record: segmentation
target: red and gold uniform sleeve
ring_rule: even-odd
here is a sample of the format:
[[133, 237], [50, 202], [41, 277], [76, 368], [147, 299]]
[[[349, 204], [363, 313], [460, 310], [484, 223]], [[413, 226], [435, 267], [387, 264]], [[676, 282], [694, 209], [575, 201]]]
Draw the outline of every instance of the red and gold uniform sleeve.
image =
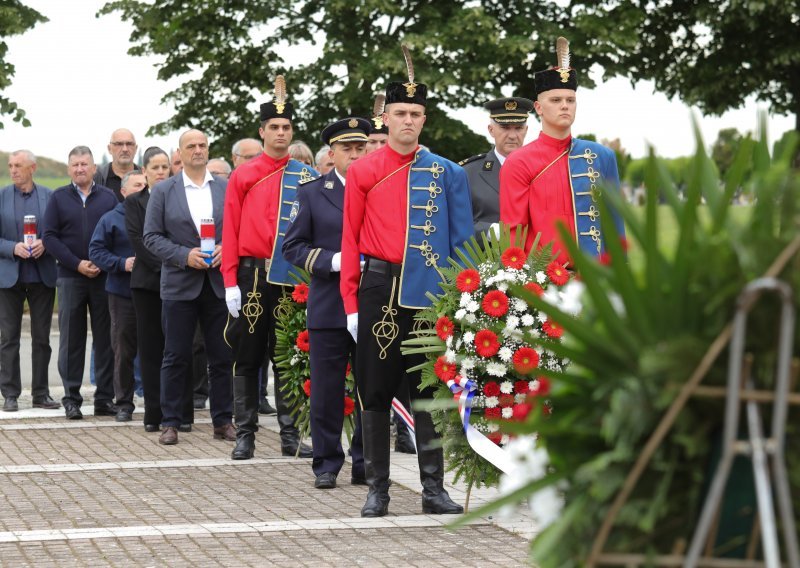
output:
[[340, 292], [343, 298], [345, 313], [349, 314], [358, 312], [358, 300], [357, 296], [360, 277], [360, 259], [359, 240], [363, 223], [366, 200], [366, 195], [370, 187], [366, 187], [356, 162], [350, 167], [346, 178], [342, 236]]
[[[515, 234], [517, 225], [529, 226], [531, 221], [529, 209], [530, 195], [533, 177], [528, 160], [524, 159], [524, 147], [510, 155], [500, 170], [500, 221], [510, 226], [512, 231], [512, 239]], [[530, 229], [525, 247], [527, 253], [533, 240]]]
[[239, 239], [242, 205], [246, 190], [243, 186], [239, 170], [235, 170], [230, 177], [227, 187], [225, 198], [223, 214], [223, 245], [221, 266], [220, 268], [225, 288], [238, 285], [237, 276], [239, 261]]

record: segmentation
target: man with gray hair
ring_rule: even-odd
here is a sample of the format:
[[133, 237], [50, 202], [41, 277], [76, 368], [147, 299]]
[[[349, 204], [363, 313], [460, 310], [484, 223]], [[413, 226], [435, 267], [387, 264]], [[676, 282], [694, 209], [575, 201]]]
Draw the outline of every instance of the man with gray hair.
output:
[[232, 170], [231, 166], [222, 158], [210, 159], [207, 165], [208, 172], [215, 176], [221, 177], [227, 180], [229, 177]]
[[112, 158], [111, 162], [98, 167], [94, 175], [94, 182], [112, 190], [121, 203], [124, 199], [121, 190], [122, 178], [131, 171], [139, 171], [139, 167], [134, 162], [137, 146], [134, 136], [130, 130], [123, 128], [119, 128], [112, 132], [107, 148]]
[[95, 356], [96, 391], [94, 398], [94, 415], [116, 415], [116, 408], [113, 403], [113, 355], [110, 339], [110, 327], [107, 295], [105, 289], [105, 274], [89, 258], [88, 249], [91, 236], [100, 218], [118, 204], [113, 191], [92, 181], [96, 168], [91, 150], [85, 146], [77, 146], [69, 152], [68, 169], [71, 183], [55, 190], [44, 214], [42, 235], [45, 247], [59, 261], [57, 284], [60, 340], [58, 360], [58, 367], [65, 391], [63, 402], [66, 417], [73, 420], [82, 418], [81, 406], [83, 401], [80, 390], [83, 381], [87, 332], [87, 308], [90, 314]]
[[24, 303], [27, 299], [30, 312], [32, 344], [32, 394], [34, 408], [59, 409], [61, 405], [49, 396], [48, 369], [51, 353], [49, 338], [55, 294], [56, 276], [55, 259], [47, 252], [41, 239], [41, 219], [53, 191], [34, 182], [33, 177], [36, 170], [36, 156], [27, 150], [17, 150], [10, 154], [8, 164], [12, 184], [0, 189], [0, 389], [4, 398], [3, 411], [17, 411], [21, 391], [20, 342]]
[[329, 145], [323, 145], [315, 156], [315, 160], [316, 168], [321, 176], [326, 174], [334, 168], [333, 154]]
[[260, 155], [263, 151], [263, 146], [261, 141], [251, 138], [247, 138], [237, 141], [232, 148], [232, 161], [234, 169], [240, 165]]

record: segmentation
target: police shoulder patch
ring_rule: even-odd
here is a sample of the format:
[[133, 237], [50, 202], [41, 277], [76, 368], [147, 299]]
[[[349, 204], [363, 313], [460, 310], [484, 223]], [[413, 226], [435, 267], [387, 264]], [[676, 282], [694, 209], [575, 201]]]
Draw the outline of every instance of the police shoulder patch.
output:
[[289, 215], [289, 222], [292, 223], [296, 218], [298, 214], [300, 209], [300, 205], [299, 201], [296, 201], [292, 204], [291, 209]]
[[472, 162], [482, 159], [486, 156], [486, 152], [481, 154], [475, 155], [465, 159], [459, 162], [458, 163], [459, 166], [463, 166]]

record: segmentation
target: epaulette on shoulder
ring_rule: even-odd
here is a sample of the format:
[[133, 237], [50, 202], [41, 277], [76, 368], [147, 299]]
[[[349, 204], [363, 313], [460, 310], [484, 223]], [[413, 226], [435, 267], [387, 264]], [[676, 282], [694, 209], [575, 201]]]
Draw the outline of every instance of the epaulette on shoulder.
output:
[[459, 162], [458, 163], [459, 166], [463, 166], [472, 162], [485, 158], [486, 154], [487, 153], [483, 153], [481, 154], [475, 155], [465, 159]]
[[308, 183], [316, 181], [324, 177], [320, 175], [320, 176], [302, 180], [297, 183], [302, 186], [308, 184]]

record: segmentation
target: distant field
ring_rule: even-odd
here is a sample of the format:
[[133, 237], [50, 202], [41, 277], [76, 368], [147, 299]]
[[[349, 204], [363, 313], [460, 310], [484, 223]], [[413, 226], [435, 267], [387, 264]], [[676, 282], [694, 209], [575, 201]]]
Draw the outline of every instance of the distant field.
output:
[[[54, 189], [68, 184], [70, 181], [70, 177], [60, 177], [56, 178], [48, 177], [39, 177], [35, 176], [34, 181], [40, 185]], [[0, 187], [4, 187], [12, 183], [9, 177], [5, 176], [0, 176]]]

